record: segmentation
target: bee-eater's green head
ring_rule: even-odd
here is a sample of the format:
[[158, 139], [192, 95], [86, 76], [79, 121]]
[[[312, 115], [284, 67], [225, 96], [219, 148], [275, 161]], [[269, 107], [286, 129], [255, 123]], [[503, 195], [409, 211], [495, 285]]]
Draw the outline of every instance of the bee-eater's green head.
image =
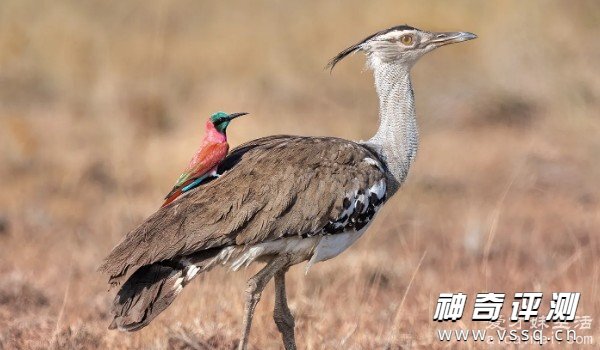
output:
[[213, 124], [217, 130], [221, 133], [225, 134], [227, 126], [229, 125], [230, 121], [240, 116], [242, 116], [247, 114], [249, 114], [245, 112], [228, 114], [224, 112], [217, 112], [212, 115], [210, 119]]

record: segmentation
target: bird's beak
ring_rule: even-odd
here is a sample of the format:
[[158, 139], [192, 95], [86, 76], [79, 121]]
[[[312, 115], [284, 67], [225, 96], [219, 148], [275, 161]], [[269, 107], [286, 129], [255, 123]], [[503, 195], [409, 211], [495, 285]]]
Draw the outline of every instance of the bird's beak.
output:
[[425, 45], [433, 45], [436, 47], [438, 47], [450, 44], [457, 43], [477, 38], [477, 35], [467, 32], [443, 32], [439, 33], [432, 33], [433, 37], [429, 40], [425, 42]]
[[228, 120], [232, 120], [236, 118], [241, 116], [249, 114], [246, 112], [240, 112], [238, 113], [233, 113], [228, 115]]

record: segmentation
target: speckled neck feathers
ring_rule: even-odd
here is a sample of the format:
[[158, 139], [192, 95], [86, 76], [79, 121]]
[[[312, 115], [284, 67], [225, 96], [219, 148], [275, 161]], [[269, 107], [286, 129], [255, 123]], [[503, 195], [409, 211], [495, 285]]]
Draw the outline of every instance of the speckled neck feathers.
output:
[[388, 198], [395, 193], [406, 178], [410, 167], [416, 155], [418, 144], [418, 131], [415, 114], [414, 99], [410, 78], [410, 67], [406, 67], [396, 64], [378, 63], [373, 65], [376, 90], [380, 100], [380, 107], [379, 111], [380, 125], [375, 135], [365, 144], [375, 150], [387, 167], [388, 185]]

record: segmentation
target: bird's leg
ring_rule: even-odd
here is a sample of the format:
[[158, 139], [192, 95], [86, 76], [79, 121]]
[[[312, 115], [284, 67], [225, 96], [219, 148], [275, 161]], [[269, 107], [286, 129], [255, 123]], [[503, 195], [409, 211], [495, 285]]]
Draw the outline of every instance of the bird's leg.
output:
[[282, 335], [284, 346], [286, 350], [296, 350], [296, 345], [295, 341], [294, 328], [295, 324], [293, 315], [291, 313], [287, 303], [285, 284], [285, 273], [287, 272], [287, 268], [277, 271], [274, 277], [275, 283], [275, 304], [273, 317], [278, 329]]
[[243, 323], [243, 334], [238, 347], [238, 350], [246, 350], [253, 316], [256, 306], [260, 299], [263, 290], [270, 279], [279, 271], [286, 268], [289, 262], [289, 257], [283, 255], [274, 257], [263, 269], [261, 269], [258, 273], [248, 280], [246, 292], [246, 300]]

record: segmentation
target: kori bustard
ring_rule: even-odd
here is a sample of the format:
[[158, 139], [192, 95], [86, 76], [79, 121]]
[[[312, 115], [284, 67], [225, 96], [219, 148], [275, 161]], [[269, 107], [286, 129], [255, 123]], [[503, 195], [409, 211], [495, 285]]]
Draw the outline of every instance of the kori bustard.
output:
[[405, 179], [417, 152], [418, 134], [410, 75], [411, 68], [421, 56], [441, 46], [477, 38], [474, 34], [463, 32], [434, 33], [400, 25], [376, 33], [339, 53], [328, 65], [332, 69], [342, 58], [359, 51], [366, 53], [368, 65], [374, 72], [376, 90], [380, 101], [378, 131], [365, 143], [330, 137], [272, 136], [251, 141], [235, 149], [218, 165], [215, 178], [197, 187], [156, 212], [139, 226], [127, 234], [105, 260], [99, 269], [110, 276], [109, 284], [122, 285], [116, 296], [111, 310], [114, 317], [110, 327], [132, 332], [145, 326], [170, 304], [186, 285], [196, 276], [216, 266], [224, 265], [236, 270], [253, 262], [265, 262], [266, 266], [248, 281], [239, 349], [246, 349], [254, 310], [265, 286], [273, 277], [275, 282], [275, 298], [274, 319], [286, 349], [295, 349], [294, 319], [287, 304], [285, 286], [285, 274], [290, 266], [308, 260], [307, 267], [335, 257], [356, 241], [365, 231], [382, 205], [396, 192]]

